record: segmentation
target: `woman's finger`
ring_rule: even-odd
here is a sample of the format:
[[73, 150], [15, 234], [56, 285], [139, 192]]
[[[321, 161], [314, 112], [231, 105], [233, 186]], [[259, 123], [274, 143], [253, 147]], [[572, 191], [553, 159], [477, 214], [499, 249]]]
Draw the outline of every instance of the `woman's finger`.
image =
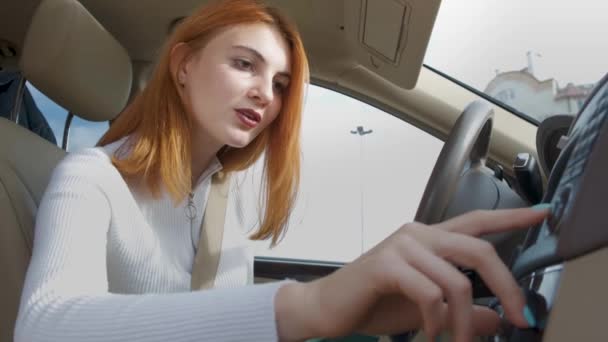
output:
[[494, 248], [489, 242], [465, 235], [452, 233], [441, 234], [441, 239], [436, 239], [437, 243], [432, 248], [439, 256], [459, 265], [476, 270], [490, 290], [500, 299], [503, 305], [507, 318], [516, 325], [520, 327], [526, 327], [527, 323], [523, 315], [523, 311], [525, 304], [525, 300], [521, 290], [515, 281], [510, 271], [497, 254]]
[[442, 329], [442, 322], [438, 319], [441, 317], [444, 297], [443, 290], [423, 274], [408, 264], [401, 262], [396, 262], [386, 266], [379, 276], [393, 280], [388, 289], [389, 295], [383, 295], [369, 312], [377, 313], [367, 318], [364, 325], [360, 327], [361, 331], [371, 335], [384, 334], [395, 334], [405, 331], [422, 329], [430, 336], [436, 336]]
[[497, 312], [489, 308], [484, 306], [474, 305], [473, 310], [474, 334], [477, 336], [490, 336], [495, 334], [498, 332], [500, 325], [500, 318]]
[[442, 289], [422, 273], [409, 265], [407, 265], [400, 270], [396, 271], [397, 279], [401, 293], [417, 305], [420, 311], [422, 320], [422, 325], [423, 329], [427, 335], [433, 338], [439, 334], [442, 328], [441, 321], [436, 318], [441, 316], [441, 308], [443, 304], [444, 295]]
[[442, 230], [474, 236], [479, 236], [485, 234], [495, 233], [518, 229], [528, 228], [543, 221], [549, 212], [548, 208], [540, 207], [540, 210], [529, 208], [510, 209], [500, 210], [478, 210], [467, 213], [435, 225], [433, 226]]
[[[419, 305], [409, 298], [409, 295], [417, 290], [408, 290], [408, 297], [404, 297], [403, 294], [386, 296], [375, 306], [371, 310], [374, 314], [370, 316], [365, 325], [358, 328], [358, 331], [370, 335], [393, 335], [411, 331], [423, 330], [429, 341], [433, 341], [440, 333], [450, 330], [449, 321], [449, 308], [447, 303], [440, 301], [436, 307], [435, 312], [431, 318], [437, 330], [433, 329], [432, 331], [423, 325], [426, 318], [422, 318], [421, 311]], [[495, 335], [499, 330], [501, 323], [501, 319], [497, 312], [485, 306], [473, 305], [472, 316], [474, 336], [488, 336]]]
[[404, 233], [400, 238], [404, 247], [400, 249], [408, 263], [440, 287], [447, 299], [448, 304], [450, 308], [449, 315], [449, 319], [454, 341], [470, 341], [473, 336], [472, 317], [472, 300], [471, 285], [469, 280], [464, 275], [443, 259], [437, 256], [418, 242], [412, 237]]
[[[478, 305], [473, 305], [472, 316], [474, 336], [489, 336], [494, 335], [499, 331], [501, 318], [495, 311], [487, 307]], [[444, 303], [441, 308], [440, 313], [441, 311], [441, 331], [449, 331], [449, 305]], [[429, 341], [433, 341], [430, 338]]]

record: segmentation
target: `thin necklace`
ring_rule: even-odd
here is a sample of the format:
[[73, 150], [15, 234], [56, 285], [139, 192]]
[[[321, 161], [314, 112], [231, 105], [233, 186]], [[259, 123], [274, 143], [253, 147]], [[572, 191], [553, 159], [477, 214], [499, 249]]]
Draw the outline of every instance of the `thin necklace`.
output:
[[192, 247], [196, 253], [196, 247], [194, 235], [194, 221], [197, 215], [197, 210], [193, 200], [194, 195], [191, 191], [188, 195], [188, 200], [186, 208], [185, 207], [186, 216], [190, 221], [190, 231]]

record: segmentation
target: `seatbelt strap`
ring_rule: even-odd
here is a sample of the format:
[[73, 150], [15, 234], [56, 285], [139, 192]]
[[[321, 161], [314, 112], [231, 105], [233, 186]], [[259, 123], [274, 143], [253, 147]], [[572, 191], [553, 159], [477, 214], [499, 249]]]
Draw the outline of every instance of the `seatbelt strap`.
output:
[[218, 172], [212, 178], [210, 190], [201, 226], [200, 236], [196, 253], [192, 269], [191, 287], [192, 291], [199, 290], [209, 289], [213, 287], [217, 273], [220, 258], [222, 241], [224, 229], [230, 177], [228, 173]]

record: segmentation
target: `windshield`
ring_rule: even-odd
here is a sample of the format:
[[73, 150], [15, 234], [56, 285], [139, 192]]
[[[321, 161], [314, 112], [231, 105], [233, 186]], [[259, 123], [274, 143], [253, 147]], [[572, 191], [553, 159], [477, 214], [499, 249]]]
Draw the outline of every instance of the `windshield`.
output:
[[552, 115], [575, 115], [583, 104], [594, 84], [598, 82], [607, 71], [608, 51], [605, 41], [608, 31], [605, 18], [608, 3], [604, 0], [580, 0], [576, 1], [554, 0], [466, 0], [443, 0], [425, 58], [425, 64], [487, 95], [509, 107], [516, 113], [537, 123]]

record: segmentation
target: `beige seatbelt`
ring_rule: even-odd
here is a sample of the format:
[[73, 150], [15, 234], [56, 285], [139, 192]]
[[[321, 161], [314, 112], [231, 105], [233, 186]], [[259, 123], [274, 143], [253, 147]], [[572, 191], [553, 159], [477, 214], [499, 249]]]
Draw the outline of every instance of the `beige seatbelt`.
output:
[[200, 236], [192, 270], [191, 285], [192, 290], [200, 290], [213, 288], [219, 264], [224, 227], [230, 176], [222, 171], [213, 175], [210, 190], [201, 226]]

